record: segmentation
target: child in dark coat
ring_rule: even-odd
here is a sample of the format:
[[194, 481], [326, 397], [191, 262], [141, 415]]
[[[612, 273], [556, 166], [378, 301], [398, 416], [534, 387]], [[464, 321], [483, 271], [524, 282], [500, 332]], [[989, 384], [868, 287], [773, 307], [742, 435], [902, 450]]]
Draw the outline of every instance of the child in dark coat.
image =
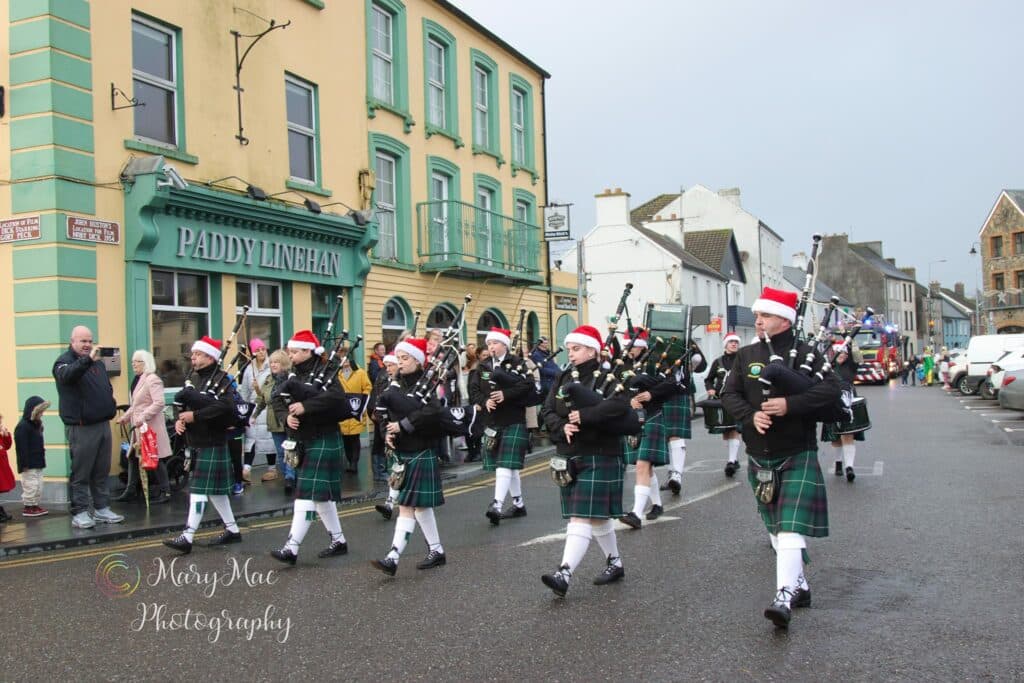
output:
[[26, 400], [21, 421], [17, 425], [14, 436], [17, 458], [17, 466], [22, 482], [23, 517], [36, 517], [48, 514], [48, 510], [40, 506], [43, 478], [43, 471], [46, 465], [42, 418], [43, 413], [49, 408], [50, 403], [39, 396], [31, 396]]

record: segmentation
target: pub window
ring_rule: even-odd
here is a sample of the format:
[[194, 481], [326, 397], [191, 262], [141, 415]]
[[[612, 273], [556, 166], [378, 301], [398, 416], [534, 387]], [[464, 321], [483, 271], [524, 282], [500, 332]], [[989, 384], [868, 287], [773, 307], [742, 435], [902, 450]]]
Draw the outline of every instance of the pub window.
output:
[[441, 304], [434, 307], [427, 316], [425, 330], [432, 330], [437, 329], [442, 330], [447, 328], [454, 322], [455, 316], [455, 310], [446, 304]]
[[152, 336], [151, 341], [158, 374], [167, 388], [182, 387], [191, 365], [189, 354], [192, 342], [202, 336], [209, 334], [209, 285], [207, 276], [193, 273], [158, 270], [151, 270]]
[[497, 314], [497, 313], [491, 310], [486, 310], [478, 320], [476, 333], [478, 348], [486, 347], [486, 336], [492, 327], [504, 328], [504, 324]]
[[281, 288], [278, 283], [246, 280], [236, 280], [236, 314], [242, 314], [242, 305], [250, 307], [244, 326], [239, 334], [238, 339], [245, 343], [254, 338], [259, 338], [272, 350], [281, 348]]
[[410, 330], [411, 324], [406, 315], [405, 307], [398, 299], [392, 298], [386, 302], [382, 312], [381, 324], [382, 335], [381, 340], [389, 352], [393, 350], [403, 333]]
[[1003, 241], [1002, 236], [993, 236], [990, 243], [991, 245], [991, 256], [994, 258], [1003, 256]]
[[134, 133], [137, 137], [173, 146], [178, 146], [178, 77], [177, 50], [178, 32], [135, 15], [132, 19], [132, 59], [133, 97], [146, 105], [133, 107]]
[[[332, 340], [327, 333], [327, 329], [331, 314], [334, 313], [338, 295], [342, 293], [340, 288], [313, 284], [310, 289], [311, 294], [312, 331], [326, 348]], [[335, 337], [345, 328], [344, 319], [344, 307], [343, 303], [337, 314], [333, 331], [331, 336]]]

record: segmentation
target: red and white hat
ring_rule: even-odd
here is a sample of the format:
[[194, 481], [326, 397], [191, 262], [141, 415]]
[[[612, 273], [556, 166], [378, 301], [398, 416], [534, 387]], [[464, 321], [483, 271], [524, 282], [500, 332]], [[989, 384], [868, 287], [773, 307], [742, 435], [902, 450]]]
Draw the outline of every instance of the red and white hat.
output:
[[486, 336], [485, 341], [499, 341], [507, 347], [511, 347], [511, 331], [502, 328], [492, 327]]
[[765, 286], [760, 297], [754, 303], [750, 309], [755, 313], [762, 313], [774, 315], [787, 319], [791, 323], [795, 323], [798, 293], [780, 290]]
[[388, 354], [383, 357], [382, 362], [386, 364], [388, 363], [397, 364], [398, 362], [397, 356], [393, 354]]
[[[634, 348], [648, 348], [648, 341], [649, 336], [647, 331], [641, 328], [634, 328], [634, 340], [632, 342]], [[625, 346], [627, 346], [631, 343], [631, 339], [628, 335], [624, 335], [623, 341]]]
[[741, 343], [740, 337], [734, 332], [729, 332], [723, 340], [723, 344], [727, 344], [732, 341], [737, 341], [735, 342]]
[[395, 353], [402, 351], [409, 355], [422, 365], [426, 359], [427, 339], [408, 337], [397, 344], [395, 348]]
[[834, 341], [832, 345], [833, 350], [836, 355], [846, 352], [848, 353], [847, 345], [845, 341]]
[[589, 325], [583, 325], [578, 327], [572, 332], [566, 335], [564, 342], [566, 346], [571, 343], [575, 343], [600, 351], [603, 345], [603, 341], [597, 329]]
[[290, 349], [307, 349], [318, 355], [322, 354], [324, 350], [318, 339], [311, 330], [301, 330], [296, 332], [288, 342], [286, 346]]
[[222, 342], [208, 336], [204, 336], [192, 344], [191, 351], [199, 351], [219, 361], [221, 354]]

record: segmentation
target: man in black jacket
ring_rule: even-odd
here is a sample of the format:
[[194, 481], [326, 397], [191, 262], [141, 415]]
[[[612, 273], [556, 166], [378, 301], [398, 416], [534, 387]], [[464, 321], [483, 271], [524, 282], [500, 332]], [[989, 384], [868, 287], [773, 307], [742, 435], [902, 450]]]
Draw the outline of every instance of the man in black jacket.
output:
[[[763, 615], [779, 627], [788, 628], [792, 608], [810, 606], [810, 590], [804, 574], [805, 537], [823, 537], [828, 535], [827, 501], [824, 482], [817, 458], [816, 422], [818, 415], [824, 413], [839, 400], [840, 388], [833, 373], [802, 391], [783, 390], [779, 380], [768, 386], [760, 380], [769, 363], [782, 363], [797, 342], [792, 327], [796, 318], [797, 294], [766, 287], [751, 309], [756, 315], [755, 327], [762, 341], [740, 349], [721, 396], [723, 406], [741, 425], [749, 461], [748, 480], [754, 490], [759, 511], [777, 554], [777, 593]], [[800, 343], [796, 357], [803, 360], [811, 347]], [[820, 358], [814, 365], [820, 368]]]
[[[108, 523], [121, 523], [124, 518], [110, 509], [107, 478], [110, 472], [112, 440], [109, 422], [116, 414], [116, 403], [106, 369], [100, 359], [100, 346], [94, 346], [92, 332], [85, 326], [77, 326], [72, 330], [69, 348], [54, 363], [52, 373], [56, 381], [59, 400], [59, 413], [63, 423], [71, 457], [71, 504], [72, 526], [76, 528], [93, 528], [96, 521]], [[93, 515], [89, 514], [90, 505], [95, 511]]]

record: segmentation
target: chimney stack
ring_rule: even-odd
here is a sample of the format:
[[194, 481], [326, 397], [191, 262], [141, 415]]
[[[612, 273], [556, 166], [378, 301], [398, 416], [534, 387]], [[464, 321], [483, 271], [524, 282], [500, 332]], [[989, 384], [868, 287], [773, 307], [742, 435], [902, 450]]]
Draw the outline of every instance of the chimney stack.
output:
[[606, 188], [602, 193], [595, 195], [596, 201], [596, 225], [601, 226], [623, 226], [630, 225], [630, 211], [629, 202], [630, 194], [616, 187], [614, 191]]

